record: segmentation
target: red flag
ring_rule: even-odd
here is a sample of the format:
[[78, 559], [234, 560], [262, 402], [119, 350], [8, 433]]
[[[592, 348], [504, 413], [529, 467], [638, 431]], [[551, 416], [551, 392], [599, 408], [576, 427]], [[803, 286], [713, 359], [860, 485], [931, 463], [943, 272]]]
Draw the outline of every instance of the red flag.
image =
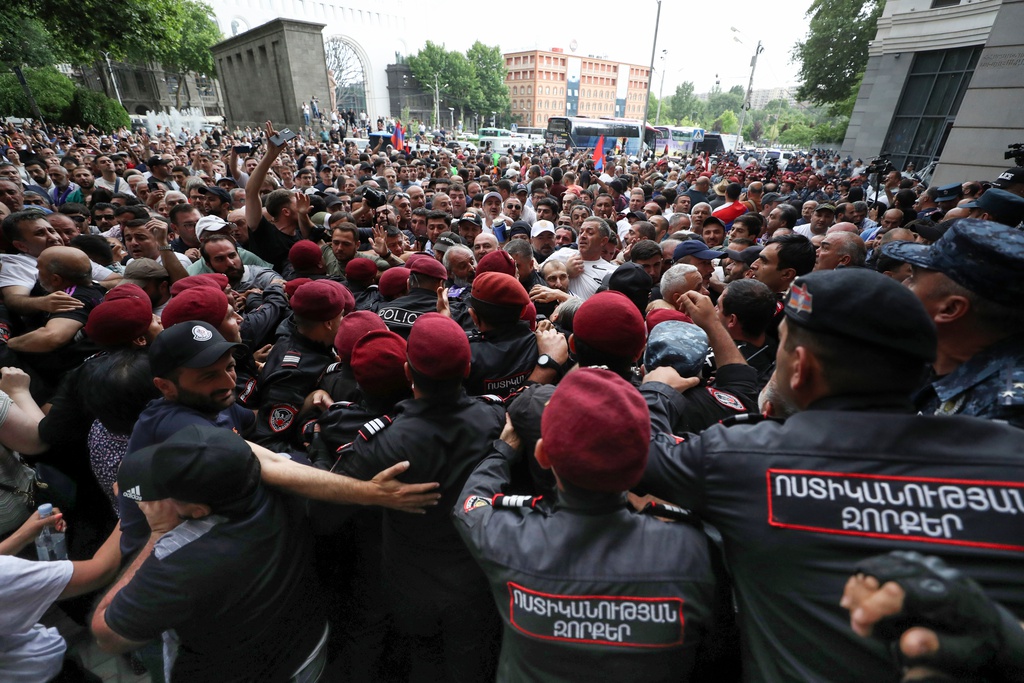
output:
[[404, 132], [400, 120], [396, 119], [394, 131], [391, 139], [392, 145], [396, 150], [400, 150], [404, 149]]
[[604, 141], [604, 135], [601, 135], [598, 141], [593, 154], [593, 160], [596, 170], [602, 170], [604, 165], [604, 155], [603, 151]]

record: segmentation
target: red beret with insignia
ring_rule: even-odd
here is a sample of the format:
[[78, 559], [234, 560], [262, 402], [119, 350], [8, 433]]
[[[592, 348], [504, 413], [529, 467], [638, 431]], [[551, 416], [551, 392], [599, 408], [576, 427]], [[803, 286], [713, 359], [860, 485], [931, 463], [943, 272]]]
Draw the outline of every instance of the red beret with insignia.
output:
[[373, 260], [366, 258], [353, 258], [345, 265], [345, 275], [348, 280], [359, 283], [372, 283], [377, 273], [377, 268], [376, 264]]
[[513, 258], [508, 252], [499, 249], [485, 255], [478, 263], [476, 269], [477, 277], [484, 273], [492, 272], [503, 273], [514, 277], [517, 272], [515, 262]]
[[222, 291], [228, 286], [229, 282], [226, 275], [218, 273], [204, 273], [202, 274], [189, 276], [174, 283], [171, 287], [170, 292], [173, 297], [188, 289], [196, 287], [211, 287], [216, 288]]
[[371, 311], [356, 311], [343, 318], [335, 337], [334, 346], [342, 362], [349, 363], [355, 343], [364, 335], [371, 331], [387, 330], [387, 326], [379, 316]]
[[354, 298], [347, 288], [337, 282], [321, 279], [305, 283], [297, 288], [289, 300], [294, 313], [306, 320], [319, 322], [328, 321], [341, 315], [345, 312], [354, 310], [355, 305]]
[[383, 272], [378, 282], [378, 292], [386, 299], [391, 300], [406, 293], [408, 289], [408, 279], [411, 271], [405, 267], [393, 267]]
[[636, 360], [642, 351], [646, 341], [646, 331], [644, 319], [634, 303], [622, 293], [612, 291], [598, 292], [589, 298], [581, 305], [573, 319], [573, 333], [577, 340], [598, 351], [615, 356]]
[[[560, 479], [587, 490], [610, 492], [627, 491], [639, 482], [647, 464], [651, 427], [647, 404], [637, 389], [612, 371], [594, 368], [582, 368], [568, 374], [558, 385], [542, 414], [541, 425], [542, 448]], [[615, 415], [615, 420], [594, 418]]]
[[166, 329], [180, 322], [195, 320], [203, 321], [216, 328], [222, 324], [227, 314], [228, 308], [228, 301], [225, 293], [221, 290], [211, 286], [199, 286], [188, 289], [172, 298], [165, 307], [161, 315], [162, 324]]
[[364, 393], [372, 395], [389, 395], [409, 388], [409, 381], [405, 372], [407, 344], [404, 338], [397, 334], [388, 330], [372, 330], [364, 334], [356, 341], [351, 353], [350, 367], [357, 383]]
[[413, 324], [408, 339], [408, 360], [413, 369], [420, 374], [430, 378], [439, 380], [465, 378], [469, 373], [471, 361], [471, 351], [467, 335], [460, 325], [450, 318], [436, 313], [427, 313], [419, 316]]
[[492, 305], [521, 309], [530, 303], [530, 298], [523, 286], [515, 277], [501, 272], [486, 272], [481, 275], [478, 271], [473, 281], [471, 295], [473, 300]]

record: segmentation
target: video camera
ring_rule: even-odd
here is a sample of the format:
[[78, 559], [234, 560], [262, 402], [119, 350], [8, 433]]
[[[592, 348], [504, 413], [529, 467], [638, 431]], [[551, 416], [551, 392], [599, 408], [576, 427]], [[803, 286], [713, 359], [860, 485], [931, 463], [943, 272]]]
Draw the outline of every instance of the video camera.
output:
[[1004, 154], [1004, 159], [1014, 159], [1017, 166], [1024, 166], [1024, 143], [1015, 143], [1008, 145], [1008, 150]]
[[370, 208], [375, 209], [385, 205], [387, 202], [387, 196], [385, 192], [375, 188], [366, 188], [364, 192], [363, 199]]
[[879, 157], [872, 160], [869, 166], [865, 169], [864, 173], [869, 175], [874, 174], [880, 174], [884, 175], [896, 170], [897, 170], [887, 158], [883, 157]]

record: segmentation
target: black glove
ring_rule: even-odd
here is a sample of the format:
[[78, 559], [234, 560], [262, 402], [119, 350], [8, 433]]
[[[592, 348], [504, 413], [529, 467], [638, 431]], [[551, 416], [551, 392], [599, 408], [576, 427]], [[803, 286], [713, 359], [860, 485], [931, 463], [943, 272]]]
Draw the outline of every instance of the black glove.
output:
[[905, 593], [902, 613], [879, 620], [873, 632], [877, 637], [897, 644], [902, 634], [912, 627], [923, 627], [933, 630], [939, 638], [939, 649], [936, 654], [917, 659], [902, 658], [906, 666], [925, 665], [964, 679], [979, 674], [990, 680], [1024, 681], [1024, 632], [1013, 615], [990, 599], [976, 582], [944, 563], [941, 559], [912, 552], [893, 551], [887, 554], [873, 557], [858, 564], [855, 571], [876, 578], [881, 586], [891, 581], [901, 586]]

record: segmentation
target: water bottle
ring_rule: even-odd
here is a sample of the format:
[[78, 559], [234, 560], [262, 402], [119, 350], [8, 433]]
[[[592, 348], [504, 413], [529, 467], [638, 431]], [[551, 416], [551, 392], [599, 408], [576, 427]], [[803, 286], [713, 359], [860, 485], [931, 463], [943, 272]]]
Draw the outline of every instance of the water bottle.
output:
[[[47, 526], [42, 529], [35, 542], [38, 560], [45, 561], [67, 560], [65, 534]], [[52, 514], [54, 507], [50, 504], [43, 504], [38, 507], [39, 518], [45, 518]]]

